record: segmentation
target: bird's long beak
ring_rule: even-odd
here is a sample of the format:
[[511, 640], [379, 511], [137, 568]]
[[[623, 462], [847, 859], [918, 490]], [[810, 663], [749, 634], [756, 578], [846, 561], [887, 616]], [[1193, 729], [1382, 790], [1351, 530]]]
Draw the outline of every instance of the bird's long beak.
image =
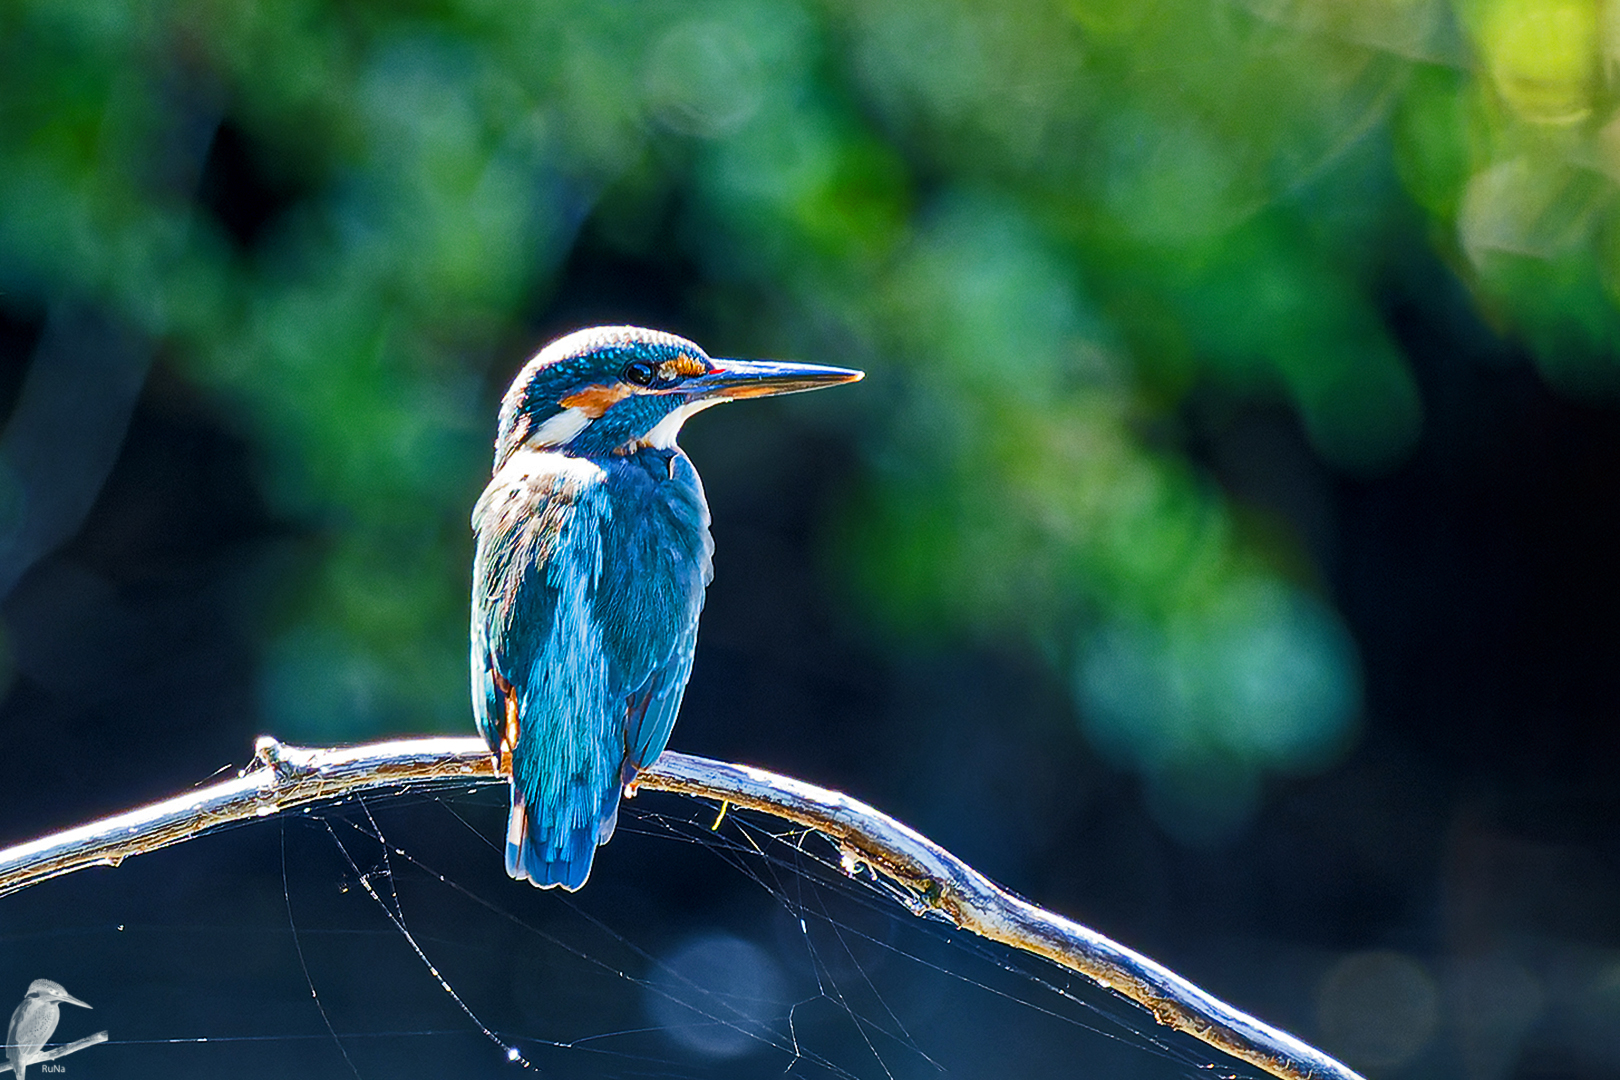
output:
[[725, 359], [713, 359], [710, 373], [686, 380], [681, 389], [695, 399], [725, 400], [769, 396], [807, 391], [860, 380], [865, 377], [862, 371], [828, 366], [772, 361]]
[[57, 999], [63, 1002], [89, 1009], [94, 1009], [89, 1004], [64, 993]]

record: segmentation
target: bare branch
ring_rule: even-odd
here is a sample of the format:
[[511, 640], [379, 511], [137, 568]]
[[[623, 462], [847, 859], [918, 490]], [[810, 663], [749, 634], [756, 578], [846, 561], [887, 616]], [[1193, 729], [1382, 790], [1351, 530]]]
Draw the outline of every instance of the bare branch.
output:
[[[942, 915], [962, 929], [1042, 957], [1082, 975], [1146, 1008], [1159, 1021], [1285, 1080], [1361, 1080], [1354, 1071], [1312, 1047], [1220, 1001], [1159, 964], [1087, 928], [1008, 893], [927, 838], [856, 799], [764, 770], [668, 752], [638, 776], [638, 789], [668, 791], [763, 812], [817, 830], [838, 844], [847, 873], [866, 867], [898, 883], [912, 896], [914, 913]], [[256, 766], [240, 776], [122, 814], [0, 851], [0, 896], [90, 865], [118, 865], [125, 858], [190, 839], [214, 828], [378, 788], [443, 781], [493, 781], [501, 779], [486, 746], [477, 738], [423, 738], [336, 749], [303, 749], [260, 738]]]
[[[53, 1061], [92, 1046], [107, 1042], [110, 1034], [106, 1029], [70, 1043], [31, 1055], [24, 1064], [25, 1069], [31, 1065]], [[0, 1063], [0, 1073], [11, 1072], [13, 1067], [10, 1063]]]

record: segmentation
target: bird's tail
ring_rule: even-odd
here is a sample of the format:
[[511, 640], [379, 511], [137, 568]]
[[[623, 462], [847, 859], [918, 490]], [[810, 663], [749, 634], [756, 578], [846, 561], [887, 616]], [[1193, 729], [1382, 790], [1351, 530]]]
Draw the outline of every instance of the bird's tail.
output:
[[617, 821], [617, 793], [606, 819], [600, 823], [549, 831], [532, 820], [522, 796], [514, 783], [505, 847], [505, 863], [508, 874], [516, 880], [528, 880], [539, 888], [559, 887], [573, 892], [584, 885], [592, 868], [596, 848], [611, 837]]

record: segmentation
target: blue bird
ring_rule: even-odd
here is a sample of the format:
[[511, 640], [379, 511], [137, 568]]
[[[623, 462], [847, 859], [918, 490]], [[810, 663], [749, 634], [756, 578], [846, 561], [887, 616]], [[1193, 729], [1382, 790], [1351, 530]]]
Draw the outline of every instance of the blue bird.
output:
[[861, 379], [861, 371], [811, 365], [711, 358], [694, 343], [670, 334], [632, 327], [604, 327], [576, 332], [549, 344], [523, 368], [502, 400], [491, 480], [475, 506], [471, 634], [472, 699], [477, 727], [511, 781], [511, 804], [505, 851], [507, 872], [541, 887], [581, 888], [589, 875], [595, 852], [614, 832], [621, 793], [667, 745], [691, 669], [705, 588], [712, 577], [710, 518], [699, 476], [675, 440], [684, 421], [702, 409], [730, 400], [804, 391]]

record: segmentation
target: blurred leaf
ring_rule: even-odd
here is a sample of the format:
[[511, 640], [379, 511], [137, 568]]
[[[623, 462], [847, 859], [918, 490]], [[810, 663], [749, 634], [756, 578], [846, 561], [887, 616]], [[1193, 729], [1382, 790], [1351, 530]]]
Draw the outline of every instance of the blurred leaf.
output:
[[1619, 53], [1594, 0], [1358, 0], [1354, 3], [1065, 2], [712, 0], [696, 4], [367, 4], [28, 0], [0, 9], [0, 302], [42, 303], [64, 296], [103, 307], [148, 335], [251, 444], [269, 504], [298, 533], [301, 556], [265, 636], [264, 710], [283, 733], [326, 740], [418, 726], [464, 727], [467, 511], [485, 476], [495, 400], [569, 273], [582, 228], [675, 283], [669, 300], [725, 353], [751, 343], [873, 369], [866, 394], [805, 404], [796, 416], [850, 441], [863, 467], [861, 495], [840, 510], [834, 573], [896, 642], [962, 634], [1042, 650], [1072, 686], [1086, 733], [1122, 766], [1138, 770], [1169, 829], [1192, 807], [1239, 828], [1272, 773], [1326, 766], [1352, 735], [1359, 691], [1356, 654], [1286, 523], [1259, 539], [1190, 447], [1188, 419], [1211, 391], [1243, 408], [1287, 403], [1320, 457], [1351, 475], [1396, 469], [1422, 432], [1423, 402], [1388, 313], [1394, 266], [1454, 267], [1492, 325], [1526, 345], [1549, 378], [1576, 393], [1613, 392], [1620, 249], [1612, 192], [1620, 163], [1612, 78]]

